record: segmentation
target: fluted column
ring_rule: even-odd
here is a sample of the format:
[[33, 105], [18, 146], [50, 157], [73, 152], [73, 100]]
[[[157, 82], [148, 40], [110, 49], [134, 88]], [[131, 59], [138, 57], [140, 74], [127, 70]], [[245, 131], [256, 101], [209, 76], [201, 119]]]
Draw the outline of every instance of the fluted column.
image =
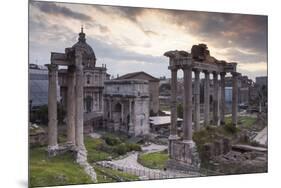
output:
[[58, 148], [58, 144], [57, 121], [57, 74], [58, 66], [53, 64], [48, 64], [50, 65], [47, 65], [49, 72], [49, 77], [48, 96], [48, 150], [50, 151], [54, 150]]
[[219, 89], [218, 80], [218, 76], [217, 72], [213, 72], [213, 76], [214, 88], [213, 105], [213, 124], [215, 125], [219, 125], [219, 121], [217, 120], [219, 120], [218, 115], [219, 106], [218, 103], [219, 105], [218, 100]]
[[170, 101], [171, 109], [171, 121], [170, 134], [169, 139], [174, 139], [178, 138], [177, 133], [177, 69], [175, 68], [171, 68], [171, 103]]
[[221, 72], [220, 74], [221, 82], [221, 102], [220, 113], [220, 117], [221, 125], [224, 125], [225, 123], [225, 77], [226, 73], [225, 72]]
[[75, 88], [76, 94], [76, 145], [78, 150], [85, 150], [84, 142], [83, 125], [83, 105], [84, 101], [83, 96], [83, 85], [84, 87], [83, 74], [82, 56], [82, 52], [80, 50], [76, 49], [75, 54], [75, 59], [76, 71], [75, 69], [76, 77], [76, 90]]
[[232, 74], [232, 124], [235, 126], [237, 126], [237, 119], [238, 103], [238, 90], [237, 79], [238, 73], [234, 72], [230, 74]]
[[210, 93], [209, 89], [210, 85], [209, 81], [210, 81], [209, 77], [209, 73], [208, 71], [204, 71], [205, 76], [204, 89], [204, 126], [208, 126], [210, 122], [209, 116], [210, 110], [210, 105], [209, 107], [210, 99]]
[[69, 66], [68, 68], [68, 72], [67, 91], [67, 131], [67, 142], [75, 145], [75, 105], [75, 67], [73, 66]]
[[198, 131], [200, 130], [200, 71], [197, 69], [194, 70], [195, 75], [194, 90], [195, 109], [195, 130]]
[[185, 68], [183, 69], [184, 75], [184, 92], [183, 111], [183, 140], [186, 141], [192, 141], [192, 69], [190, 68]]

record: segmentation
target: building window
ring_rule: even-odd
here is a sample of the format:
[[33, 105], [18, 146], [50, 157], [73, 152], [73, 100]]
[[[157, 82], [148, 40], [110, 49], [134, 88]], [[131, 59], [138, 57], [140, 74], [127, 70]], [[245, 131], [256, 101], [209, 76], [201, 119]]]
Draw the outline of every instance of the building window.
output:
[[90, 84], [90, 75], [87, 75], [87, 84]]

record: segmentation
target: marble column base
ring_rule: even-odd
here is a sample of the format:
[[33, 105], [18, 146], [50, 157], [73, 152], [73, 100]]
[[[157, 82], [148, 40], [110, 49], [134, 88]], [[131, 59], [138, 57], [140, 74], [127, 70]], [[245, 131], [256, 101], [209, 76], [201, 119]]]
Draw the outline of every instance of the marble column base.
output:
[[76, 161], [78, 164], [83, 163], [87, 161], [87, 150], [84, 148], [77, 148], [76, 151]]
[[55, 146], [48, 146], [47, 150], [48, 156], [48, 157], [52, 157], [57, 155], [58, 153], [59, 146], [57, 145], [53, 145]]
[[177, 135], [169, 135], [168, 139], [171, 140], [178, 140], [179, 138], [179, 136]]
[[169, 156], [170, 158], [166, 166], [170, 169], [185, 171], [199, 171], [200, 167], [200, 160], [199, 155], [197, 151], [196, 144], [191, 140], [170, 140], [169, 143]]

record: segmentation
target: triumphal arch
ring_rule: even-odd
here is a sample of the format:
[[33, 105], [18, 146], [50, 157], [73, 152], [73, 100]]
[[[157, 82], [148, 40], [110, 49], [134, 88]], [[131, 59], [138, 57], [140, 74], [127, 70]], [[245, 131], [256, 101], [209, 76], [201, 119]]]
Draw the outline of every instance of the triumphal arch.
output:
[[[211, 56], [207, 46], [205, 44], [193, 45], [190, 53], [183, 51], [169, 51], [163, 54], [169, 58], [169, 68], [171, 71], [171, 124], [169, 140], [169, 155], [170, 159], [168, 163], [168, 167], [185, 170], [198, 170], [200, 166], [199, 158], [196, 150], [196, 146], [192, 139], [193, 125], [195, 130], [200, 130], [200, 72], [204, 73], [205, 77], [204, 94], [204, 126], [210, 125], [210, 74], [213, 74], [214, 94], [213, 105], [212, 124], [217, 126], [224, 124], [225, 108], [225, 77], [226, 73], [231, 73], [232, 77], [232, 122], [233, 126], [237, 126], [237, 112], [238, 108], [237, 103], [238, 99], [237, 80], [237, 74], [236, 69], [237, 63], [229, 63], [224, 61], [220, 61]], [[183, 111], [183, 124], [182, 126], [183, 136], [179, 138], [177, 131], [177, 74], [178, 70], [183, 70], [184, 84]], [[194, 72], [194, 92], [192, 85], [192, 72]], [[194, 109], [193, 106], [193, 98], [194, 100]], [[220, 81], [217, 77], [220, 76]]]

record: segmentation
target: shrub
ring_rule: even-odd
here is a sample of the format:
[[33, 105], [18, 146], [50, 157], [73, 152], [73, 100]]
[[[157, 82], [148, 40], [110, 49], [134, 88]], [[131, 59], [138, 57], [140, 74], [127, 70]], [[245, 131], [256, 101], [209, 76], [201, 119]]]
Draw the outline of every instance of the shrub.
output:
[[132, 143], [128, 143], [127, 146], [128, 150], [131, 151], [141, 151], [142, 150], [140, 145]]
[[121, 144], [121, 140], [117, 137], [111, 136], [112, 135], [108, 135], [104, 136], [104, 139], [106, 143], [107, 144], [111, 146], [113, 146]]
[[238, 132], [238, 128], [233, 125], [229, 124], [228, 124], [224, 126], [225, 131], [230, 132], [228, 133], [234, 134]]
[[118, 155], [123, 155], [127, 153], [128, 149], [127, 151], [128, 147], [127, 149], [126, 144], [122, 143], [123, 144], [120, 144], [114, 147], [114, 149], [113, 149], [115, 153], [120, 154]]

